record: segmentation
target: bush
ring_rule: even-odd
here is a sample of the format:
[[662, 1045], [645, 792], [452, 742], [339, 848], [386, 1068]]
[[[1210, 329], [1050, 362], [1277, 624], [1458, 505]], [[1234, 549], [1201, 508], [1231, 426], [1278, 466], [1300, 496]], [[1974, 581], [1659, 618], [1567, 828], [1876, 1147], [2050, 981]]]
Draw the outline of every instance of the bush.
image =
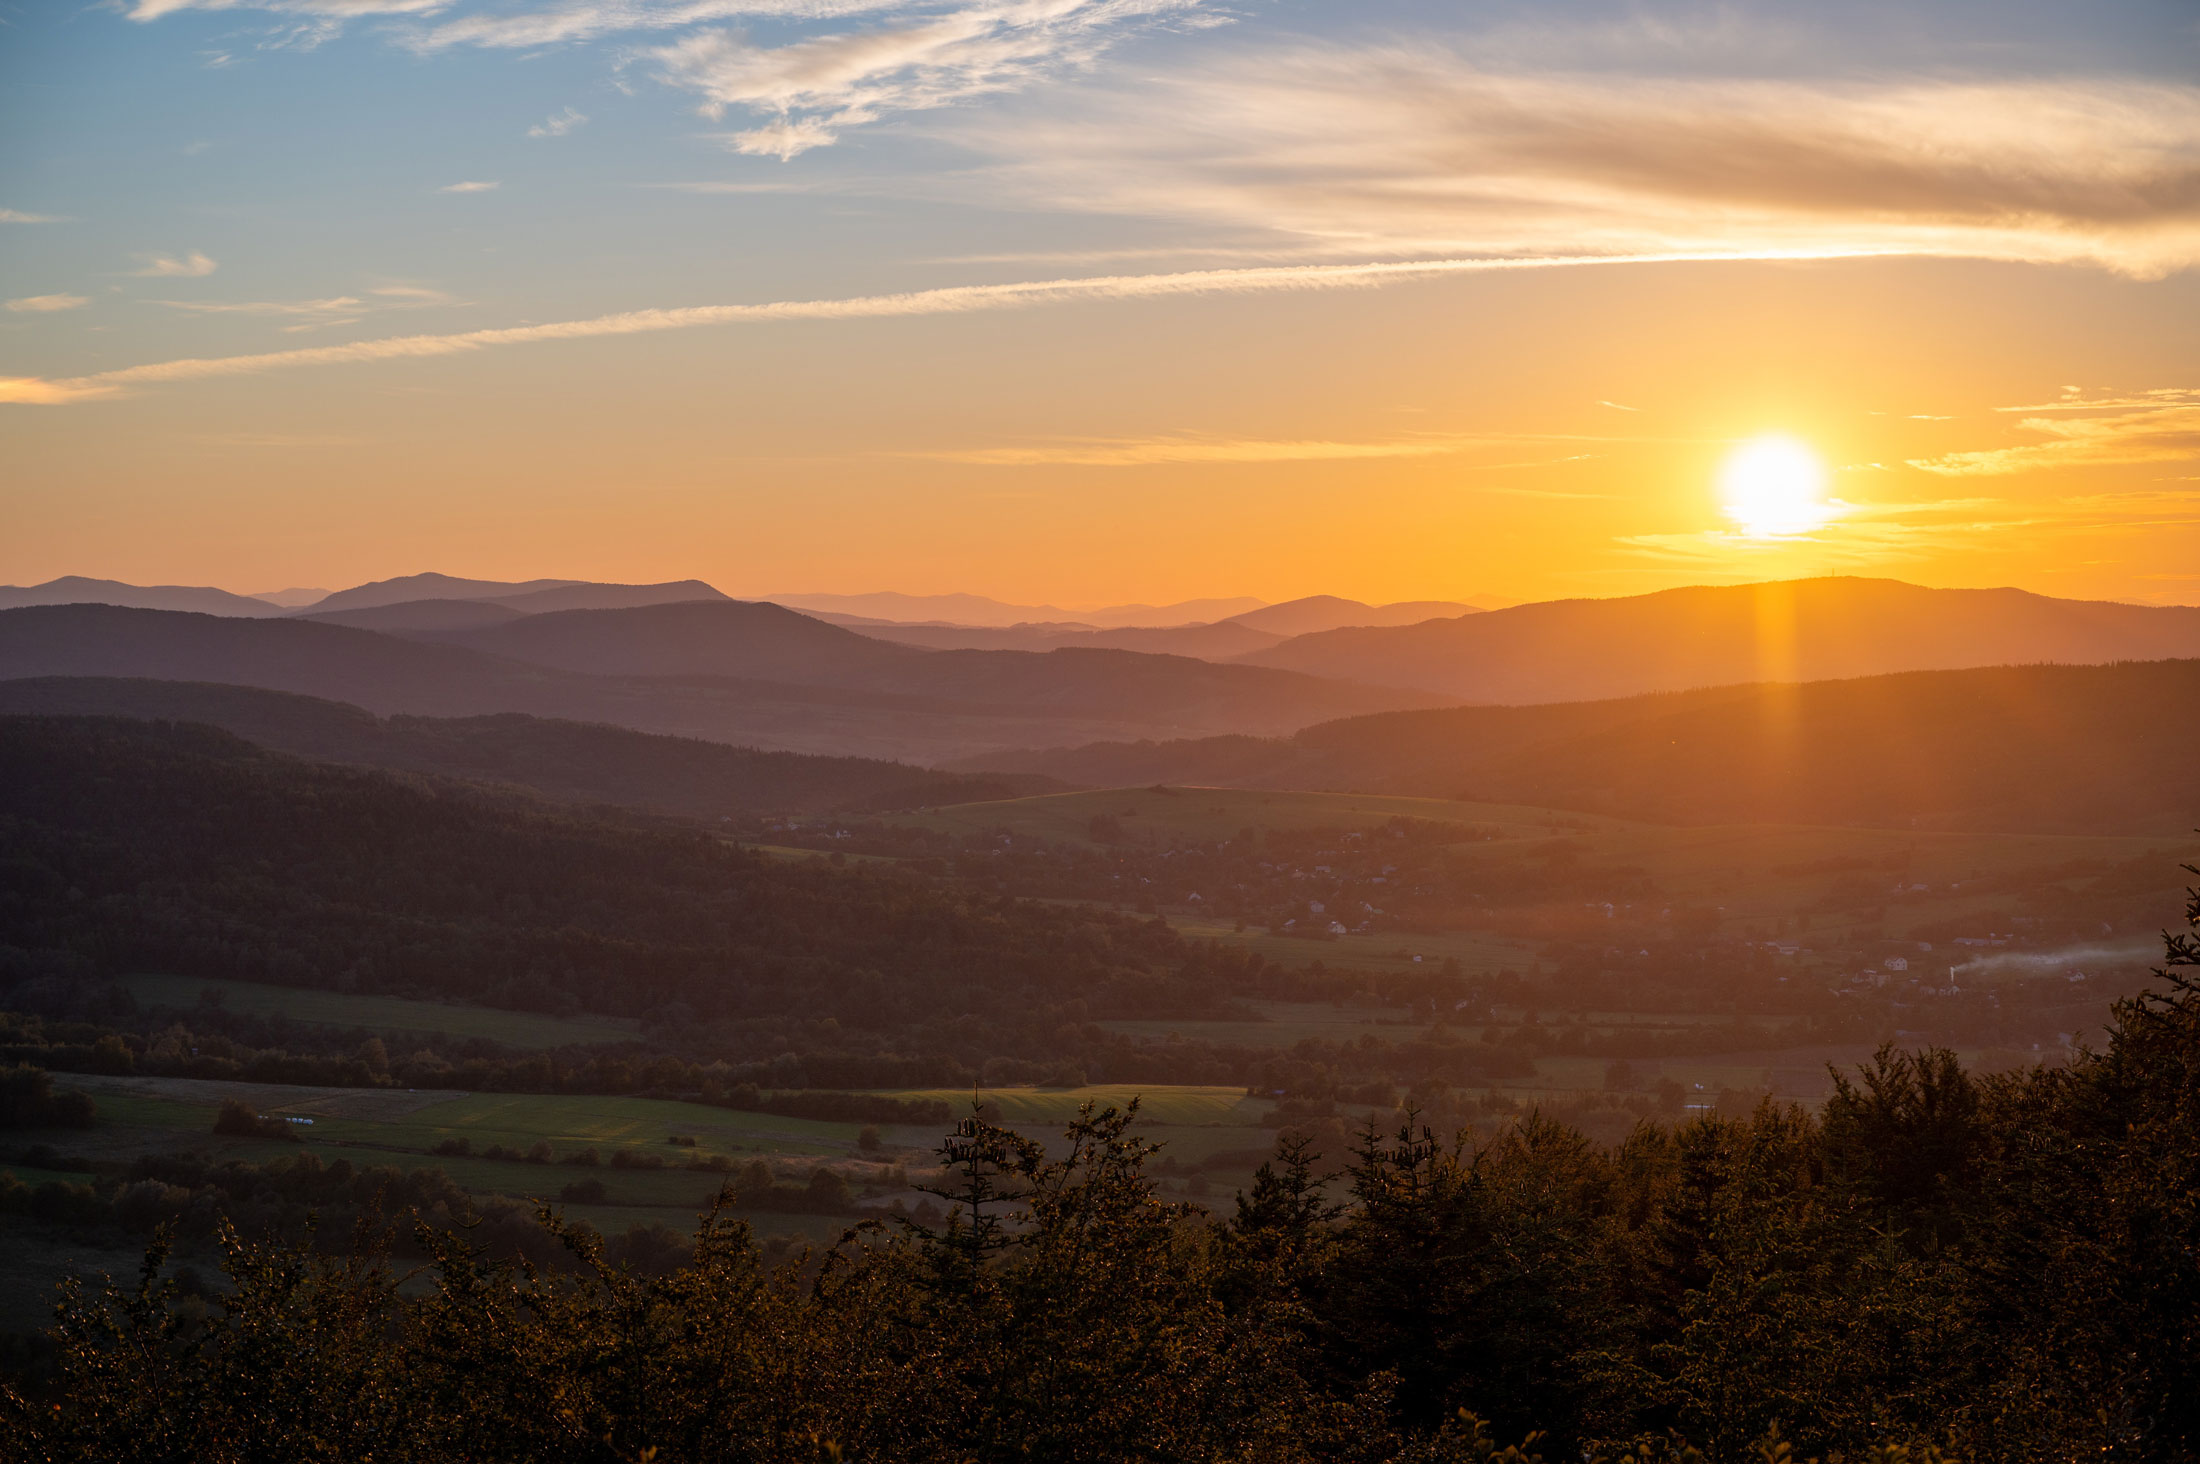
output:
[[212, 1132], [228, 1136], [261, 1138], [297, 1142], [299, 1138], [293, 1127], [280, 1119], [260, 1116], [253, 1106], [239, 1100], [228, 1100], [223, 1103], [213, 1123]]
[[603, 1203], [607, 1196], [607, 1187], [601, 1179], [591, 1177], [567, 1184], [560, 1189], [560, 1200], [567, 1203], [596, 1204]]
[[0, 1069], [0, 1128], [91, 1127], [96, 1111], [90, 1096], [79, 1092], [54, 1092], [49, 1072], [24, 1063]]

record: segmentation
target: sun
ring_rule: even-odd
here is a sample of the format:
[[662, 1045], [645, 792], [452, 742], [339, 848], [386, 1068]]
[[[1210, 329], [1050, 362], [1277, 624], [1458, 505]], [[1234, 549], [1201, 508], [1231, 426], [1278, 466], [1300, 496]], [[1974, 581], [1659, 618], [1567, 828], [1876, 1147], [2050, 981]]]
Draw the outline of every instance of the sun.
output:
[[1806, 534], [1824, 525], [1835, 513], [1822, 494], [1827, 480], [1823, 464], [1807, 445], [1788, 437], [1768, 434], [1740, 444], [1726, 460], [1719, 477], [1724, 511], [1746, 537], [1761, 539], [1792, 537]]

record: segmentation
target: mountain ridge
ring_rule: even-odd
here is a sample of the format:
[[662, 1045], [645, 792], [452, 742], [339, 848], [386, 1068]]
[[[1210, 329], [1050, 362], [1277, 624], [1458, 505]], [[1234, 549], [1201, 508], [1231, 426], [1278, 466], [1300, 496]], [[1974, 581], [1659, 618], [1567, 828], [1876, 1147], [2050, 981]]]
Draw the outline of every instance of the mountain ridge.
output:
[[1331, 676], [1348, 667], [1356, 680], [1440, 692], [1473, 703], [1503, 705], [1613, 698], [1657, 691], [1761, 681], [1812, 681], [1892, 672], [2048, 661], [2083, 664], [2200, 655], [2200, 607], [2158, 607], [2057, 599], [2015, 589], [1939, 590], [1886, 579], [1825, 577], [1737, 586], [1691, 586], [1622, 598], [1549, 601], [1401, 627], [1339, 629], [1302, 636], [1234, 660]]

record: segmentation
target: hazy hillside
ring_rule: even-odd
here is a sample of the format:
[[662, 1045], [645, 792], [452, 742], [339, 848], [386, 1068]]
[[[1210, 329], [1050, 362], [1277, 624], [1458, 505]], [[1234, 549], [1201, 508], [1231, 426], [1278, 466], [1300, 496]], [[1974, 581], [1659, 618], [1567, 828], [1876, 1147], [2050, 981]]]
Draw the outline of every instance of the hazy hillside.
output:
[[111, 580], [66, 576], [31, 587], [0, 586], [0, 609], [67, 604], [98, 604], [251, 617], [273, 617], [284, 613], [280, 607], [260, 598], [239, 595], [216, 588], [183, 586], [137, 586]]
[[[710, 675], [606, 675], [564, 670], [445, 644], [304, 619], [253, 620], [96, 606], [39, 607], [0, 612], [0, 678], [95, 676], [231, 683], [324, 697], [387, 715], [467, 716], [513, 711], [784, 750], [933, 763], [1007, 749], [1243, 731], [1274, 735], [1341, 715], [1438, 700], [1423, 694], [1357, 687], [1267, 669], [1104, 651], [930, 653], [869, 640], [775, 607], [727, 603], [613, 612], [565, 612], [513, 621], [509, 629], [561, 624], [579, 629], [569, 644], [551, 637], [530, 652], [605, 667], [632, 653], [660, 671], [682, 663], [727, 668], [734, 658], [811, 679], [805, 684]], [[711, 634], [735, 626], [785, 631], [742, 650], [737, 636]], [[637, 633], [652, 625], [695, 629], [691, 638]]]
[[434, 632], [472, 629], [522, 618], [525, 613], [494, 600], [432, 599], [327, 611], [309, 610], [297, 618], [389, 633]]
[[2200, 660], [2085, 666], [2037, 666], [1912, 673], [1798, 685], [1755, 685], [1593, 702], [1398, 713], [1326, 723], [1280, 741], [1235, 737], [989, 758], [984, 767], [1038, 772], [1101, 787], [1168, 782], [1392, 792], [1550, 806], [1675, 823], [1786, 822], [2053, 832], [2154, 832], [2185, 840], [2200, 823], [2200, 760], [2193, 757], [2194, 727], [2200, 724]]
[[323, 613], [431, 599], [455, 600], [500, 598], [580, 585], [587, 582], [562, 579], [537, 579], [524, 582], [504, 582], [470, 579], [429, 572], [362, 584], [336, 592], [306, 608], [307, 613]]
[[930, 652], [887, 643], [765, 602], [697, 602], [619, 611], [577, 611], [532, 617], [443, 637], [457, 644], [561, 670], [610, 675], [727, 676], [932, 698], [971, 706], [1184, 723], [1246, 731], [1300, 726], [1335, 715], [1435, 702], [1438, 698], [1244, 666], [1218, 665], [1193, 658], [1071, 647], [1047, 652], [960, 650]]
[[649, 584], [578, 583], [495, 597], [497, 603], [528, 614], [581, 609], [621, 609], [691, 601], [726, 601], [730, 598], [702, 580], [687, 579]]
[[1012, 604], [973, 594], [914, 595], [891, 592], [862, 594], [775, 593], [760, 597], [790, 607], [892, 622], [1004, 627], [1033, 622], [1075, 622], [1098, 628], [1133, 626], [1170, 626], [1212, 622], [1261, 608], [1264, 602], [1248, 596], [1191, 600], [1164, 605], [1128, 604], [1073, 611], [1050, 605]]
[[850, 617], [834, 620], [868, 637], [931, 649], [991, 649], [1041, 651], [1071, 647], [1118, 649], [1223, 660], [1280, 643], [1285, 638], [1231, 621], [1172, 627], [1130, 627], [1102, 630], [1074, 623], [1043, 622], [1005, 627], [979, 627], [884, 623]]
[[2200, 609], [2057, 600], [2013, 589], [1940, 590], [1875, 579], [1826, 578], [1734, 587], [1695, 587], [1619, 599], [1552, 601], [1398, 628], [1337, 630], [1296, 639], [1240, 658], [1245, 663], [1444, 692], [1465, 700], [1510, 704], [1591, 699], [1753, 681], [1815, 680], [1909, 670], [2042, 662], [2085, 663], [2200, 655]]
[[958, 776], [886, 761], [773, 752], [514, 713], [469, 718], [377, 717], [359, 707], [311, 697], [233, 685], [135, 679], [39, 678], [0, 682], [0, 715], [113, 716], [210, 724], [265, 748], [314, 758], [521, 786], [563, 800], [710, 820], [729, 814], [914, 806], [1016, 796], [1061, 786], [1053, 779], [1023, 775]]
[[921, 660], [923, 652], [890, 645], [773, 604], [722, 600], [686, 602], [622, 610], [573, 608], [449, 634], [446, 641], [535, 664], [591, 674], [662, 676], [720, 676], [844, 686], [863, 683], [875, 672]]
[[1265, 607], [1233, 617], [1229, 623], [1285, 637], [1313, 634], [1343, 627], [1386, 627], [1408, 625], [1439, 618], [1454, 618], [1480, 612], [1473, 605], [1444, 601], [1401, 602], [1379, 606], [1328, 595], [1316, 595]]

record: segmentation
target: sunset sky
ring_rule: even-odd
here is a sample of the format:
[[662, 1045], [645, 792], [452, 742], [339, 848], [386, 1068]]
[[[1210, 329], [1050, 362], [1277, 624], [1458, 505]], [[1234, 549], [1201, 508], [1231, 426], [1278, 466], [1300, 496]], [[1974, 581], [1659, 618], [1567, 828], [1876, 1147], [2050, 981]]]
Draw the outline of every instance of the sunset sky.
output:
[[[1538, 599], [1838, 571], [2146, 602], [2200, 603], [2200, 13], [2188, 0], [1663, 5], [1265, 0], [16, 0], [0, 18], [0, 582], [78, 574], [257, 591], [434, 570], [494, 578], [707, 579], [729, 592], [965, 591], [1066, 605], [1224, 595]], [[1723, 466], [1760, 437], [1826, 473], [1801, 515], [1738, 513]]]

